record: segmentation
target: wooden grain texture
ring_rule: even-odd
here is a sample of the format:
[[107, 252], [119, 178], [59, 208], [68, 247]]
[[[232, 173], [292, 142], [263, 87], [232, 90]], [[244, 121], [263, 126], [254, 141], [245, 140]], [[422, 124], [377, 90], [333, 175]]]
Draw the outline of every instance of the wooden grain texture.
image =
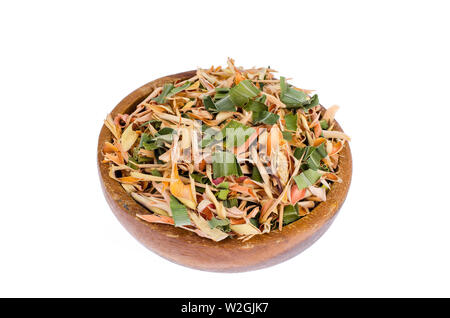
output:
[[[139, 219], [134, 215], [143, 213], [147, 210], [130, 197], [119, 183], [108, 176], [108, 164], [101, 163], [102, 159], [101, 149], [105, 141], [111, 141], [112, 135], [109, 130], [103, 125], [98, 139], [97, 162], [102, 188], [106, 199], [114, 214], [123, 226], [140, 242], [149, 249], [161, 256], [175, 263], [200, 270], [222, 272], [239, 272], [253, 270], [271, 266], [289, 259], [303, 251], [318, 239], [328, 228], [336, 216], [344, 201], [350, 186], [352, 171], [352, 161], [350, 148], [347, 142], [340, 154], [339, 175], [343, 182], [333, 184], [327, 196], [327, 201], [321, 203], [309, 214], [298, 221], [283, 227], [282, 231], [276, 230], [270, 233], [256, 236], [246, 242], [235, 239], [228, 239], [218, 242], [207, 239], [185, 230], [169, 225], [147, 223]], [[195, 71], [189, 71], [160, 78], [139, 88], [123, 99], [112, 111], [112, 117], [119, 113], [131, 113], [138, 103], [151, 93], [153, 89], [167, 82], [186, 79], [195, 75]], [[342, 131], [341, 127], [336, 122], [336, 129]]]

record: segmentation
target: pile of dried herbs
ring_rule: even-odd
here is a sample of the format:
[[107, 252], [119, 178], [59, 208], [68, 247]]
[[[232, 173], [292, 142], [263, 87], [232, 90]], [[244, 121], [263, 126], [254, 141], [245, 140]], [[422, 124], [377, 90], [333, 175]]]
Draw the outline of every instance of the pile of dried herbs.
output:
[[148, 213], [136, 215], [146, 222], [170, 224], [194, 232], [200, 236], [217, 241], [230, 237], [246, 240], [256, 235], [264, 234], [296, 221], [312, 212], [317, 205], [326, 199], [332, 183], [341, 181], [336, 173], [339, 167], [339, 153], [350, 138], [342, 132], [334, 130], [334, 115], [339, 107], [333, 106], [325, 111], [319, 104], [318, 97], [310, 91], [289, 85], [285, 77], [275, 78], [271, 68], [257, 68], [245, 69], [235, 66], [233, 60], [229, 58], [227, 68], [213, 67], [206, 69], [198, 69], [196, 75], [184, 81], [167, 83], [156, 89], [130, 114], [109, 115], [105, 121], [114, 138], [103, 146], [104, 162], [110, 164], [110, 177], [118, 181], [135, 200], [148, 209]]

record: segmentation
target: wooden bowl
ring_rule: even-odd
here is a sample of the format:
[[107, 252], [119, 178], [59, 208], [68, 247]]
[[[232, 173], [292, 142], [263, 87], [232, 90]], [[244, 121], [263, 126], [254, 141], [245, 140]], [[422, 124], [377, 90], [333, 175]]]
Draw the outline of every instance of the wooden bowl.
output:
[[[345, 199], [350, 186], [352, 171], [352, 161], [350, 149], [347, 142], [341, 152], [340, 161], [339, 175], [343, 182], [333, 184], [325, 202], [320, 203], [311, 213], [300, 220], [283, 227], [282, 231], [276, 230], [266, 234], [256, 236], [245, 242], [235, 239], [228, 238], [222, 241], [218, 242], [203, 238], [189, 231], [175, 227], [170, 225], [147, 223], [137, 218], [135, 214], [141, 214], [146, 210], [127, 194], [120, 184], [108, 176], [108, 164], [103, 164], [101, 150], [104, 142], [112, 140], [112, 133], [103, 125], [99, 136], [97, 154], [97, 161], [100, 178], [104, 195], [114, 214], [123, 226], [140, 242], [149, 249], [161, 256], [175, 263], [200, 270], [220, 272], [239, 272], [253, 270], [271, 266], [289, 259], [303, 251], [318, 239], [328, 228], [337, 214]], [[189, 71], [160, 78], [142, 86], [123, 99], [112, 111], [112, 117], [119, 113], [131, 113], [139, 103], [157, 87], [167, 82], [187, 79], [195, 75], [195, 71]], [[336, 123], [337, 130], [341, 130], [340, 126]]]

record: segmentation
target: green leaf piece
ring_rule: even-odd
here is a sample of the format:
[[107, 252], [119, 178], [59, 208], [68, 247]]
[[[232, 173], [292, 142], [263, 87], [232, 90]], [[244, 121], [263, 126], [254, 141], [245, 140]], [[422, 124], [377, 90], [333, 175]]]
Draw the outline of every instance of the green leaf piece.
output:
[[253, 84], [250, 80], [243, 80], [237, 85], [230, 89], [230, 96], [235, 105], [242, 106], [249, 102], [249, 99], [253, 98], [259, 95], [260, 94], [260, 90], [255, 86]]
[[279, 119], [279, 117], [278, 115], [268, 111], [262, 111], [260, 112], [253, 112], [252, 117], [252, 119], [253, 123], [258, 124], [263, 124], [272, 125], [276, 124]]
[[300, 217], [298, 211], [298, 206], [288, 205], [284, 207], [283, 216], [283, 225], [286, 225], [291, 223], [299, 219]]
[[298, 175], [293, 178], [297, 185], [299, 189], [300, 190], [301, 190], [315, 184], [319, 179], [320, 179], [321, 175], [320, 173], [312, 169], [309, 169], [305, 171]]
[[242, 172], [234, 154], [230, 152], [224, 151], [217, 151], [213, 154], [212, 159], [213, 177], [214, 179], [222, 177], [231, 175], [236, 176], [241, 176]]
[[167, 127], [160, 129], [155, 135], [155, 136], [159, 136], [171, 134], [175, 133], [175, 129], [168, 127]]
[[320, 153], [315, 150], [311, 153], [311, 154], [307, 160], [308, 167], [311, 169], [315, 170], [319, 169], [321, 160], [323, 158], [320, 154]]
[[281, 101], [288, 107], [286, 108], [296, 108], [300, 107], [305, 103], [307, 102], [307, 94], [301, 91], [295, 89], [289, 86], [288, 85], [285, 80], [285, 77], [280, 77], [281, 96], [280, 97]]
[[276, 114], [272, 113], [268, 111], [268, 107], [262, 102], [254, 100], [250, 100], [244, 107], [244, 109], [248, 111], [252, 111], [252, 122], [255, 124], [263, 124], [272, 125], [276, 123], [280, 117]]
[[308, 102], [303, 104], [303, 108], [304, 110], [308, 110], [318, 105], [319, 105], [319, 100], [318, 95], [315, 95], [311, 97], [312, 98], [308, 100]]
[[139, 169], [137, 168], [139, 167], [134, 164], [138, 163], [137, 160], [133, 159], [134, 158], [129, 158], [127, 165], [128, 166], [135, 170]]
[[148, 126], [149, 124], [153, 126], [156, 130], [160, 129], [161, 123], [163, 122], [156, 120], [150, 120], [146, 122], [139, 126], [141, 127]]
[[176, 87], [171, 83], [165, 83], [162, 91], [160, 95], [152, 99], [159, 104], [162, 104], [166, 102], [166, 98], [170, 97], [184, 90], [190, 86], [191, 84], [188, 80], [187, 82], [182, 85], [183, 86]]
[[316, 150], [321, 156], [323, 158], [327, 157], [328, 154], [325, 147], [325, 143], [324, 143], [320, 144], [320, 145], [316, 147]]
[[171, 83], [165, 83], [162, 91], [160, 95], [152, 99], [159, 104], [163, 104], [164, 103], [166, 98], [169, 94], [170, 92], [174, 87], [175, 86]]
[[203, 103], [207, 111], [212, 112], [217, 112], [217, 109], [214, 102], [210, 96], [206, 96], [204, 97], [203, 98]]
[[283, 131], [282, 134], [284, 139], [289, 142], [290, 141], [293, 139], [293, 135], [292, 133], [287, 131]]
[[229, 182], [222, 182], [216, 186], [216, 188], [221, 189], [229, 189]]
[[207, 184], [210, 183], [208, 177], [199, 173], [192, 173], [191, 176], [194, 180], [195, 182], [203, 184]]
[[261, 102], [254, 100], [250, 100], [244, 107], [244, 109], [248, 111], [257, 112], [268, 111], [268, 107], [262, 102]]
[[233, 207], [238, 205], [238, 200], [235, 198], [231, 198], [233, 199], [229, 199], [222, 202], [224, 206], [224, 207], [229, 208]]
[[294, 152], [294, 157], [299, 160], [303, 157], [303, 159], [304, 161], [308, 159], [310, 155], [314, 150], [314, 147], [312, 146], [307, 146], [303, 148], [296, 148]]
[[259, 222], [257, 217], [253, 218], [252, 218], [249, 220], [252, 225], [256, 227], [259, 227]]
[[329, 127], [328, 122], [325, 120], [321, 120], [320, 123], [321, 128], [325, 130], [327, 130]]
[[214, 102], [210, 96], [206, 96], [203, 98], [203, 102], [205, 107], [207, 111], [212, 112], [232, 112], [236, 111], [236, 108], [229, 94], [227, 96], [221, 99], [216, 103], [214, 103]]
[[297, 129], [297, 114], [289, 114], [285, 116], [286, 129], [292, 131], [296, 131]]
[[262, 183], [263, 181], [263, 180], [259, 171], [257, 167], [255, 166], [253, 166], [252, 171], [251, 179], [252, 179], [258, 182]]
[[215, 103], [215, 106], [218, 112], [234, 112], [237, 110], [234, 103], [231, 98], [230, 95], [227, 95]]
[[155, 169], [154, 168], [151, 172], [152, 175], [155, 176], [162, 177], [162, 176], [161, 172]]
[[170, 207], [174, 221], [174, 225], [177, 227], [185, 225], [190, 225], [191, 221], [189, 217], [187, 208], [177, 199], [172, 195], [170, 195]]
[[155, 150], [164, 146], [164, 143], [172, 143], [173, 141], [173, 136], [175, 132], [175, 130], [171, 128], [167, 127], [166, 128], [162, 128], [159, 132], [156, 133], [154, 137], [150, 136], [149, 134], [145, 133], [142, 134], [141, 137], [139, 144], [139, 148], [143, 148], [150, 151]]
[[229, 219], [220, 219], [213, 217], [212, 219], [208, 221], [208, 223], [211, 229], [215, 228], [219, 228], [221, 230], [225, 232], [229, 232], [230, 231], [229, 224], [230, 226], [230, 222]]
[[310, 168], [316, 170], [320, 168], [321, 164], [321, 160], [327, 156], [327, 152], [325, 148], [324, 143], [323, 143], [317, 147], [311, 147], [312, 151], [308, 155], [308, 157], [304, 159], [306, 160], [309, 167]]
[[215, 90], [216, 94], [215, 95], [215, 101], [217, 101], [225, 97], [229, 94], [229, 88], [222, 88], [216, 87]]
[[288, 109], [292, 109], [301, 108], [305, 111], [314, 107], [319, 104], [319, 100], [317, 95], [313, 95], [310, 99], [307, 94], [302, 91], [295, 89], [287, 84], [284, 77], [280, 77], [280, 83], [281, 93], [280, 98], [282, 102], [286, 105]]
[[232, 119], [222, 130], [222, 134], [225, 138], [227, 147], [238, 147], [244, 143], [255, 131], [252, 127], [247, 126]]
[[181, 86], [177, 87], [173, 87], [167, 95], [166, 98], [175, 95], [180, 92], [186, 89], [191, 86], [192, 83], [191, 83], [188, 81]]
[[223, 201], [226, 200], [228, 195], [230, 191], [225, 189], [221, 189], [223, 190], [218, 191], [216, 195], [218, 199]]

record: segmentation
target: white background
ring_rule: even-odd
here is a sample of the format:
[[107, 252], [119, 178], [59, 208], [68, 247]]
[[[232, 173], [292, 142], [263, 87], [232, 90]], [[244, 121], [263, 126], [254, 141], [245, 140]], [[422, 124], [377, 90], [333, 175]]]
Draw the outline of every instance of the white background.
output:
[[[0, 118], [1, 139], [0, 296], [67, 296], [210, 297], [417, 296], [450, 296], [450, 218], [448, 180], [449, 131], [448, 124], [450, 116], [449, 87], [450, 61], [448, 2], [444, 1], [226, 1], [3, 1], [0, 5]], [[201, 272], [173, 264], [148, 251], [130, 236], [115, 219], [102, 195], [96, 168], [97, 139], [104, 117], [124, 97], [134, 89], [157, 77], [203, 66], [224, 65], [228, 55], [244, 66], [272, 66], [299, 87], [317, 89], [323, 105], [340, 104], [338, 120], [352, 139], [354, 166], [353, 182], [347, 200], [334, 224], [316, 244], [297, 257], [275, 267], [247, 273], [225, 274]]]

